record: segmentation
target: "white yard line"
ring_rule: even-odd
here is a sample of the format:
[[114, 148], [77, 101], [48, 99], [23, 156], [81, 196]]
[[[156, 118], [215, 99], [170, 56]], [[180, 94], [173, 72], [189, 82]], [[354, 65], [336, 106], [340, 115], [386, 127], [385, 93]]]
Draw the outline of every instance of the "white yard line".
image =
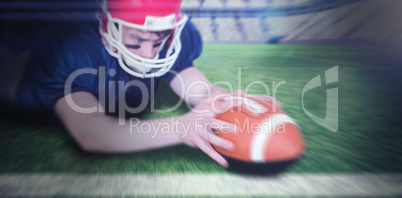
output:
[[402, 174], [369, 174], [365, 173], [347, 174], [286, 174], [275, 176], [249, 176], [230, 174], [169, 174], [165, 175], [153, 174], [93, 174], [89, 175], [83, 174], [53, 174], [49, 173], [39, 174], [0, 174], [0, 197], [55, 196], [111, 196], [134, 195], [224, 195], [262, 195], [287, 196], [402, 196]]

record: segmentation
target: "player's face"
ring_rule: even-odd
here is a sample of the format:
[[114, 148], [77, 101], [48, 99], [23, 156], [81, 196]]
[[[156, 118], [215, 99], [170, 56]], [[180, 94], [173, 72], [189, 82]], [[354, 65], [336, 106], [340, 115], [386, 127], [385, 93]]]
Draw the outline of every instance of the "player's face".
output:
[[156, 54], [161, 46], [162, 42], [171, 34], [166, 35], [160, 34], [158, 35], [157, 33], [153, 32], [145, 31], [133, 28], [123, 26], [122, 37], [124, 45], [133, 53], [142, 57], [151, 59], [155, 57]]

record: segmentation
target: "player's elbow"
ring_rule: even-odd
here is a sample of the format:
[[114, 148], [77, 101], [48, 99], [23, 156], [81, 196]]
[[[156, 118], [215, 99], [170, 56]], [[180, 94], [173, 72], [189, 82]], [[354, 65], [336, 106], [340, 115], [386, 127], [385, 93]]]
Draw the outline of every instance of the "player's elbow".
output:
[[96, 146], [95, 148], [93, 145], [86, 143], [78, 142], [78, 144], [82, 151], [89, 153], [93, 153], [97, 152]]
[[91, 137], [91, 135], [89, 134], [81, 133], [77, 134], [77, 132], [74, 136], [75, 141], [82, 151], [87, 152], [99, 152], [99, 144], [97, 143], [95, 138]]
[[114, 146], [109, 142], [106, 140], [101, 138], [100, 139], [98, 135], [84, 134], [86, 135], [81, 135], [76, 138], [76, 142], [81, 149], [82, 151], [90, 153], [108, 153], [119, 152], [121, 151], [119, 147]]

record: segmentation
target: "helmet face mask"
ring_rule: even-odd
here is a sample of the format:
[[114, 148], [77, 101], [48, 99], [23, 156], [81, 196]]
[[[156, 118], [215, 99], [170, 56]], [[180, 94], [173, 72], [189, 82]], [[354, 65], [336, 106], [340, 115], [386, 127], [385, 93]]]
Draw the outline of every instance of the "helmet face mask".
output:
[[[130, 21], [123, 20], [123, 15], [119, 15], [116, 9], [111, 11], [104, 9], [100, 16], [101, 24], [100, 31], [105, 47], [109, 54], [118, 59], [119, 64], [127, 73], [140, 78], [146, 78], [159, 77], [169, 72], [176, 60], [181, 50], [181, 43], [180, 38], [181, 32], [187, 20], [187, 16], [178, 13], [174, 13], [164, 16], [143, 15], [144, 24], [137, 24]], [[129, 28], [137, 29], [142, 31], [154, 33], [167, 30], [172, 30], [172, 35], [168, 35], [162, 40], [160, 45], [153, 58], [148, 57], [144, 57], [139, 54], [134, 53], [135, 50], [130, 50], [123, 41], [123, 29], [127, 29]], [[167, 46], [166, 57], [159, 57], [159, 52]], [[136, 7], [130, 13], [132, 18], [138, 21], [141, 17], [131, 13], [140, 7]], [[120, 2], [126, 2], [126, 5], [131, 5], [132, 0], [120, 0], [118, 5], [122, 6]], [[150, 3], [157, 1], [165, 2], [161, 0], [144, 0]], [[176, 2], [172, 7], [177, 10], [177, 1]], [[112, 17], [113, 13], [117, 13], [115, 15], [120, 18]], [[115, 2], [117, 0], [108, 0], [110, 1]], [[108, 1], [108, 7], [111, 5]]]

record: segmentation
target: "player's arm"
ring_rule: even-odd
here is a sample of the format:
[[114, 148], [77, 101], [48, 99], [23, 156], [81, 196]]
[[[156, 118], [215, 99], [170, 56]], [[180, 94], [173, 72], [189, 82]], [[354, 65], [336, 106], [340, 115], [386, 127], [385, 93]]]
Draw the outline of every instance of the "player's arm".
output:
[[[142, 131], [135, 130], [145, 123], [145, 121], [131, 120], [126, 120], [124, 125], [119, 125], [118, 117], [108, 116], [104, 113], [99, 111], [92, 113], [82, 113], [78, 111], [67, 102], [66, 97], [63, 97], [56, 102], [55, 107], [55, 111], [69, 132], [83, 150], [93, 152], [129, 152], [145, 150], [167, 146], [177, 144], [181, 142], [176, 133], [168, 133], [155, 135], [154, 131]], [[87, 92], [74, 92], [71, 95], [75, 105], [84, 108], [99, 107], [99, 102], [93, 95]], [[170, 122], [166, 119], [161, 119], [157, 120], [146, 121], [149, 126], [158, 122]], [[144, 130], [148, 130], [147, 128], [143, 128]], [[170, 131], [174, 131], [173, 127]]]
[[195, 106], [205, 99], [209, 97], [214, 96], [221, 94], [226, 94], [229, 92], [224, 89], [220, 87], [214, 85], [207, 79], [203, 73], [196, 68], [192, 66], [184, 70], [177, 75], [173, 78], [170, 84], [171, 87], [174, 92], [188, 103]]
[[[211, 130], [200, 121], [194, 123], [194, 116], [188, 114], [172, 118], [149, 120], [136, 120], [133, 124], [130, 120], [126, 120], [126, 125], [119, 125], [118, 118], [106, 115], [102, 112], [86, 113], [80, 113], [70, 106], [65, 96], [56, 102], [55, 107], [55, 111], [71, 135], [84, 151], [91, 152], [131, 152], [140, 151], [164, 147], [182, 143], [191, 144], [200, 148], [205, 151], [208, 155], [222, 165], [227, 166], [226, 162], [221, 156], [216, 153], [210, 152], [206, 147], [206, 141], [209, 147], [211, 143], [220, 147], [231, 149], [232, 144], [225, 140], [210, 133], [205, 133], [206, 130]], [[99, 107], [99, 102], [92, 94], [85, 92], [76, 92], [71, 94], [73, 100], [76, 105], [84, 108]], [[150, 129], [148, 127], [157, 127], [163, 125], [163, 133], [154, 128]], [[217, 129], [230, 131], [234, 128], [218, 128]], [[188, 133], [194, 133], [199, 134], [196, 136], [188, 135]], [[217, 126], [223, 126], [221, 120]], [[200, 115], [205, 118], [210, 116]], [[167, 125], [170, 128], [166, 129]]]

